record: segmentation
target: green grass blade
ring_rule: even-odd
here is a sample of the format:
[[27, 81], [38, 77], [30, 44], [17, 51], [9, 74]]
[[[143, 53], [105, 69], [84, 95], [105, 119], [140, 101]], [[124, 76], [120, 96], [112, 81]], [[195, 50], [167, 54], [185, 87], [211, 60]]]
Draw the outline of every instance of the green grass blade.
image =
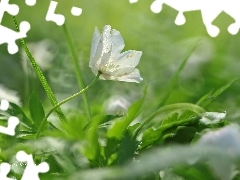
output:
[[121, 138], [129, 125], [136, 117], [140, 114], [142, 106], [144, 102], [146, 96], [147, 90], [145, 88], [143, 97], [135, 102], [129, 109], [127, 115], [122, 118], [115, 120], [113, 124], [110, 128], [107, 133], [107, 137], [110, 138], [112, 138], [121, 139]]
[[214, 91], [214, 90], [211, 91], [200, 99], [196, 104], [202, 107], [206, 107], [208, 105], [220, 95], [233, 84], [237, 81], [240, 80], [240, 78], [236, 78], [238, 79], [235, 79], [229, 82], [220, 88]]
[[[83, 89], [85, 87], [85, 83], [84, 82], [83, 77], [76, 53], [74, 49], [74, 45], [69, 33], [65, 24], [63, 26], [64, 33], [66, 37], [69, 48], [69, 50], [71, 54], [72, 58], [72, 62], [73, 62], [75, 68], [75, 72], [78, 84], [80, 89]], [[87, 116], [89, 121], [91, 121], [91, 111], [88, 100], [87, 95], [85, 92], [82, 95], [83, 100]]]
[[[53, 92], [46, 79], [38, 65], [35, 60], [28, 48], [24, 40], [25, 39], [21, 39], [21, 41], [23, 48], [27, 55], [35, 72], [43, 87], [47, 95], [50, 102], [51, 102], [52, 106], [56, 106], [54, 105], [58, 104], [57, 100]], [[66, 121], [66, 118], [62, 111], [60, 107], [56, 110], [58, 116], [61, 121]], [[15, 24], [17, 29], [18, 32], [19, 30], [19, 26], [17, 21], [15, 17], [13, 17], [14, 19]]]
[[185, 57], [177, 70], [173, 76], [171, 80], [165, 95], [157, 107], [159, 108], [160, 107], [164, 105], [165, 105], [165, 104], [170, 96], [175, 85], [176, 84], [180, 74], [187, 62], [192, 53], [195, 51], [199, 44], [199, 41], [200, 40], [196, 41], [187, 53]]

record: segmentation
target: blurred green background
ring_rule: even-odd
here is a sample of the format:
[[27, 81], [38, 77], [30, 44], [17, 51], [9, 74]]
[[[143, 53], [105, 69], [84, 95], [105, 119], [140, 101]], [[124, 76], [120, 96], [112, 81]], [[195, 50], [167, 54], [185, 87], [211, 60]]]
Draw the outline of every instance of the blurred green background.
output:
[[[150, 10], [150, 6], [153, 0], [140, 0], [136, 3], [130, 4], [128, 0], [94, 0], [90, 1], [76, 0], [58, 0], [58, 5], [55, 13], [62, 13], [66, 18], [65, 22], [74, 41], [76, 51], [79, 57], [79, 62], [84, 75], [84, 79], [87, 85], [95, 77], [88, 66], [93, 32], [96, 26], [101, 31], [104, 25], [108, 24], [121, 33], [125, 42], [125, 46], [124, 51], [130, 49], [143, 51], [143, 55], [137, 68], [139, 69], [144, 80], [139, 84], [122, 82], [106, 81], [99, 81], [92, 89], [88, 91], [88, 96], [94, 112], [95, 107], [99, 109], [104, 101], [113, 95], [121, 95], [127, 98], [131, 102], [140, 97], [145, 86], [148, 85], [148, 93], [146, 103], [149, 111], [159, 103], [166, 92], [167, 88], [172, 76], [189, 50], [193, 45], [195, 41], [200, 40], [200, 44], [189, 60], [188, 63], [182, 72], [177, 85], [167, 103], [184, 102], [189, 102], [194, 103], [202, 96], [214, 88], [218, 88], [234, 78], [239, 77], [240, 63], [240, 53], [239, 49], [240, 43], [240, 38], [239, 34], [232, 36], [227, 31], [227, 27], [235, 20], [223, 12], [212, 22], [220, 28], [220, 33], [215, 39], [209, 36], [202, 21], [201, 12], [197, 11], [184, 13], [187, 22], [181, 26], [173, 24], [177, 15], [177, 11], [164, 4], [163, 9], [161, 13], [155, 14]], [[19, 23], [24, 20], [30, 22], [31, 28], [25, 39], [26, 43], [36, 42], [46, 39], [52, 40], [54, 45], [54, 58], [51, 64], [51, 68], [45, 71], [46, 76], [54, 91], [57, 95], [59, 101], [79, 90], [74, 73], [74, 69], [68, 49], [65, 36], [62, 27], [57, 26], [54, 22], [47, 22], [45, 18], [50, 1], [48, 0], [38, 0], [36, 5], [32, 7], [27, 6], [23, 1], [18, 1], [10, 0], [10, 3], [15, 3], [19, 5], [20, 11], [16, 17]], [[32, 90], [38, 91], [42, 99], [48, 107], [49, 102], [47, 101], [42, 88], [36, 77], [27, 77], [22, 67], [22, 60], [20, 52], [14, 55], [10, 55], [7, 51], [7, 45], [5, 44], [0, 46], [0, 83], [13, 90], [17, 91], [23, 103], [23, 108], [27, 107], [28, 98]], [[227, 111], [230, 120], [237, 121], [240, 114], [238, 110], [240, 106], [240, 97], [239, 93], [240, 83], [236, 83], [207, 108], [208, 111]], [[15, 30], [15, 27], [12, 16], [6, 13], [1, 24]], [[80, 97], [65, 105], [78, 110], [83, 109], [82, 101]], [[72, 5], [83, 9], [82, 15], [78, 17], [72, 16], [70, 12]], [[21, 46], [19, 39], [17, 43], [21, 49]]]

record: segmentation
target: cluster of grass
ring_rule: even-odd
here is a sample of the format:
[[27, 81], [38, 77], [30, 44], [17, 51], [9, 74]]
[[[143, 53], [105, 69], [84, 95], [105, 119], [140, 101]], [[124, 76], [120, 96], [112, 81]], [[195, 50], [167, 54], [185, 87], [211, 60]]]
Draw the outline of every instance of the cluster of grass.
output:
[[[146, 28], [139, 30], [135, 29], [136, 33], [127, 36], [128, 31], [121, 32], [121, 28], [113, 27], [129, 38], [125, 40], [127, 49], [142, 49], [143, 55], [139, 68], [144, 79], [143, 83], [137, 84], [108, 81], [97, 81], [93, 87], [86, 89], [87, 85], [94, 77], [88, 65], [88, 61], [77, 62], [79, 49], [87, 49], [87, 47], [79, 47], [74, 45], [71, 36], [75, 36], [64, 24], [62, 34], [66, 39], [62, 49], [58, 53], [57, 58], [68, 59], [65, 63], [54, 59], [55, 67], [43, 73], [36, 62], [33, 55], [26, 44], [25, 40], [21, 40], [21, 44], [35, 73], [28, 82], [35, 87], [28, 86], [19, 91], [23, 102], [22, 107], [11, 102], [8, 111], [0, 111], [1, 124], [5, 125], [9, 116], [15, 116], [19, 118], [20, 122], [14, 137], [0, 134], [0, 162], [8, 162], [13, 165], [9, 177], [21, 178], [25, 166], [14, 158], [16, 154], [20, 149], [33, 155], [35, 163], [47, 162], [51, 168], [48, 172], [39, 175], [40, 179], [100, 180], [111, 179], [189, 179], [193, 180], [212, 179], [240, 179], [239, 163], [240, 157], [240, 127], [237, 123], [237, 107], [239, 106], [238, 85], [234, 70], [230, 73], [226, 73], [222, 67], [230, 68], [221, 55], [227, 56], [232, 53], [232, 57], [238, 54], [228, 49], [223, 52], [223, 45], [216, 46], [216, 57], [207, 57], [214, 59], [220, 58], [221, 62], [214, 63], [201, 67], [188, 65], [194, 55], [204, 56], [208, 52], [199, 52], [199, 47], [208, 45], [208, 41], [197, 41], [193, 38], [190, 42], [173, 43], [176, 39], [189, 33], [176, 34], [166, 31], [170, 25], [161, 18], [144, 20], [151, 16], [143, 10], [144, 2], [139, 2], [130, 13], [120, 8], [117, 14], [117, 19], [120, 19], [121, 11], [132, 16], [136, 15], [137, 7], [142, 10], [142, 17], [140, 14], [133, 29], [148, 24]], [[131, 104], [124, 113], [107, 114], [103, 110], [103, 102], [114, 93], [119, 94], [128, 94]], [[83, 93], [60, 107], [56, 92], [63, 88], [61, 100], [80, 90], [85, 89]], [[150, 28], [155, 28], [148, 37], [140, 41], [142, 45], [137, 45], [136, 36], [143, 36]], [[68, 79], [64, 81], [53, 81], [53, 76], [61, 76], [72, 71]], [[123, 22], [119, 23], [119, 27], [126, 25], [132, 17], [128, 18], [121, 16]], [[81, 50], [80, 57], [86, 59], [90, 48], [86, 50]], [[110, 14], [114, 14], [111, 9], [115, 3], [109, 3], [109, 8], [104, 7]], [[175, 12], [168, 12], [164, 7], [162, 14], [172, 16]], [[118, 26], [114, 19], [109, 18], [108, 21]], [[155, 21], [159, 21], [164, 25], [161, 29]], [[224, 42], [222, 35], [216, 42]], [[170, 62], [177, 58], [178, 62]], [[199, 68], [192, 71], [192, 67]], [[175, 50], [177, 46], [181, 50]], [[54, 75], [54, 69], [58, 74]], [[160, 30], [163, 35], [156, 31]], [[160, 75], [165, 78], [159, 79]], [[159, 43], [160, 39], [164, 43]], [[68, 80], [70, 85], [66, 85]], [[227, 109], [227, 113], [222, 110]]]

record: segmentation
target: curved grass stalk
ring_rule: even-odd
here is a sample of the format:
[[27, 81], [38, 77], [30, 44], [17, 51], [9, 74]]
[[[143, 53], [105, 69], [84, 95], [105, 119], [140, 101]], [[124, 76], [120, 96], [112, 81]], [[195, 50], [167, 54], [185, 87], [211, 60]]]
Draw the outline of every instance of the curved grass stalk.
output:
[[[64, 33], [66, 37], [69, 48], [69, 50], [71, 54], [72, 58], [72, 62], [73, 62], [75, 68], [75, 72], [78, 84], [80, 89], [83, 89], [85, 86], [84, 79], [83, 81], [83, 76], [81, 70], [76, 53], [74, 49], [74, 45], [71, 37], [69, 33], [65, 24], [63, 26]], [[92, 118], [91, 115], [91, 111], [88, 100], [87, 96], [85, 92], [83, 92], [82, 95], [83, 100], [85, 108], [86, 113], [89, 121], [90, 122]]]
[[42, 121], [40, 125], [36, 135], [36, 139], [38, 139], [38, 136], [39, 138], [41, 132], [44, 125], [47, 120], [47, 119], [51, 114], [53, 112], [63, 104], [72, 99], [78, 96], [83, 94], [85, 92], [96, 83], [99, 78], [99, 77], [101, 74], [101, 72], [98, 72], [98, 73], [94, 80], [87, 86], [83, 89], [77, 93], [76, 93], [60, 102], [53, 107], [47, 114]]
[[[21, 39], [21, 41], [23, 48], [29, 59], [31, 64], [34, 69], [34, 70], [44, 89], [50, 102], [51, 102], [52, 106], [56, 106], [58, 103], [58, 102], [52, 90], [43, 74], [41, 70], [36, 62], [36, 61], [29, 50], [24, 40], [25, 39]], [[61, 122], [67, 121], [66, 120], [66, 118], [63, 112], [59, 106], [56, 111], [59, 118]], [[13, 17], [17, 31], [19, 31], [19, 26], [17, 21], [15, 17], [13, 15]]]

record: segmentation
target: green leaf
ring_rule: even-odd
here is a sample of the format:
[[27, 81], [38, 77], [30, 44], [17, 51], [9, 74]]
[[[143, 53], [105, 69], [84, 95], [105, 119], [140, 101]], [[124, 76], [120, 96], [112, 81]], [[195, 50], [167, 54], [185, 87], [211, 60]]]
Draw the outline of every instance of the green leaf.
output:
[[25, 139], [35, 139], [36, 137], [36, 132], [34, 132], [22, 131], [18, 133], [16, 137], [18, 138]]
[[[33, 121], [37, 128], [37, 130], [40, 125], [45, 116], [45, 113], [42, 105], [36, 93], [34, 92], [33, 92], [30, 97], [29, 102], [29, 108], [31, 117]], [[45, 127], [47, 124], [46, 122]]]
[[134, 157], [134, 155], [138, 147], [139, 143], [136, 139], [132, 139], [131, 135], [129, 131], [126, 131], [119, 145], [120, 145], [119, 147], [120, 151], [118, 152], [117, 163], [118, 164], [122, 164], [126, 162], [128, 160]]
[[177, 120], [178, 118], [178, 113], [173, 113], [171, 116], [163, 120], [161, 126], [171, 124]]
[[[196, 116], [191, 118], [184, 119], [180, 118], [177, 113], [173, 113], [173, 114], [162, 121], [162, 125], [156, 129], [150, 128], [145, 131], [143, 135], [142, 140], [141, 149], [143, 149], [145, 147], [155, 143], [156, 142], [163, 142], [166, 137], [169, 137], [179, 133], [178, 132], [178, 131], [183, 129], [179, 128], [181, 129], [178, 128], [187, 124], [192, 124], [198, 122], [200, 117]], [[189, 133], [191, 136], [193, 133], [192, 128], [187, 127], [184, 129], [188, 129], [185, 133], [188, 134]], [[184, 141], [184, 138], [181, 139]], [[188, 132], [187, 132], [189, 129], [190, 131]], [[180, 133], [180, 134], [184, 134], [184, 133]]]
[[163, 138], [164, 143], [178, 143], [183, 144], [190, 143], [193, 139], [197, 131], [197, 128], [193, 126], [194, 127], [188, 126], [181, 126], [181, 125], [176, 128], [171, 129], [171, 131], [169, 132], [164, 132], [163, 135], [162, 140]]
[[141, 123], [137, 123], [131, 126], [128, 126], [128, 130], [132, 137], [133, 135], [134, 137], [134, 131], [135, 133], [136, 129], [140, 127]]
[[207, 94], [202, 97], [196, 104], [202, 107], [206, 107], [208, 105], [220, 95], [233, 84], [237, 81], [240, 80], [238, 77], [237, 79], [235, 79], [226, 84], [220, 88], [214, 91], [214, 90], [211, 91]]
[[20, 124], [21, 124], [28, 129], [36, 131], [36, 129], [35, 125], [34, 125], [32, 120], [30, 120], [19, 106], [15, 104], [10, 102], [10, 107], [7, 111], [7, 114], [8, 112], [11, 116], [15, 116], [19, 118], [20, 122]]
[[[189, 113], [190, 111], [196, 113], [194, 114], [199, 114], [205, 112], [206, 112], [203, 108], [197, 105], [189, 103], [176, 103], [174, 104], [166, 105], [162, 107], [155, 111], [155, 112], [145, 119], [143, 121], [139, 127], [135, 129], [134, 135], [137, 136], [141, 130], [142, 130], [144, 126], [149, 125], [152, 120], [158, 115], [162, 113], [167, 113], [168, 116], [171, 116], [172, 113], [181, 111], [185, 110], [183, 111], [187, 112], [183, 114], [188, 116], [188, 117], [192, 115], [192, 113]], [[160, 119], [159, 122], [163, 120], [161, 119]], [[184, 118], [179, 118], [182, 119]]]
[[142, 105], [146, 96], [146, 92], [147, 90], [145, 88], [144, 93], [144, 94], [142, 98], [131, 105], [128, 111], [127, 115], [122, 118], [118, 119], [114, 122], [113, 123], [109, 130], [108, 129], [107, 136], [108, 138], [112, 138], [121, 139], [121, 138], [131, 122], [140, 114]]
[[162, 130], [161, 129], [155, 130], [152, 128], [150, 128], [146, 130], [143, 135], [142, 140], [141, 147], [143, 148], [148, 146], [155, 142], [157, 140], [158, 140], [162, 133]]
[[99, 148], [100, 150], [98, 139], [98, 130], [99, 124], [103, 121], [105, 117], [99, 116], [93, 119], [87, 127], [89, 127], [89, 129], [87, 129], [85, 136], [86, 143], [85, 143], [83, 148], [83, 152], [86, 157], [91, 160], [95, 160], [96, 159], [98, 154], [99, 154]]

